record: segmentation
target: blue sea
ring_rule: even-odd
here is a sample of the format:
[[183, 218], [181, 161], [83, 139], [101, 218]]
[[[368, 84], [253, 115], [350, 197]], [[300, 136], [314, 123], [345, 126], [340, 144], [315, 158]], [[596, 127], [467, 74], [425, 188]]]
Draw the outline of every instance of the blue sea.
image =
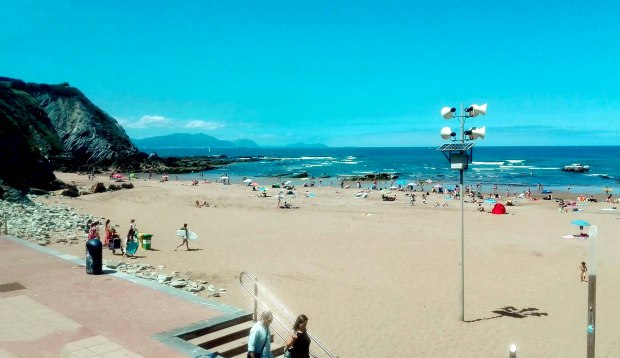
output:
[[[301, 179], [292, 177], [300, 173], [306, 172], [313, 177], [316, 185], [339, 185], [341, 177], [374, 173], [392, 173], [398, 176], [397, 185], [424, 180], [451, 185], [459, 182], [459, 171], [451, 170], [447, 158], [434, 147], [378, 148], [353, 147], [349, 148], [234, 148], [151, 149], [141, 148], [148, 153], [155, 152], [161, 156], [193, 156], [226, 155], [232, 157], [263, 157], [258, 161], [244, 161], [203, 173], [204, 178], [214, 180], [227, 173], [233, 180], [244, 177], [279, 177], [301, 185]], [[483, 184], [483, 191], [496, 184], [501, 190], [522, 191], [528, 188], [535, 190], [540, 183], [547, 189], [589, 194], [603, 194], [603, 188], [611, 188], [615, 194], [620, 187], [620, 146], [606, 147], [482, 147], [474, 147], [472, 161], [464, 176], [465, 185]], [[560, 168], [573, 163], [580, 163], [591, 166], [588, 173], [563, 172]], [[195, 178], [198, 173], [179, 175], [179, 179]]]

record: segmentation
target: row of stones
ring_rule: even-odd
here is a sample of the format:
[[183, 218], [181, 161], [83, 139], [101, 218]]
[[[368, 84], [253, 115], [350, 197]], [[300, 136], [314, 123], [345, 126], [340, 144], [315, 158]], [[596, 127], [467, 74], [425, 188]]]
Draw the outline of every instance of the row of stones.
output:
[[197, 293], [206, 289], [209, 292], [207, 296], [218, 297], [227, 291], [223, 288], [218, 289], [213, 285], [206, 285], [209, 283], [203, 280], [193, 281], [186, 278], [180, 277], [178, 271], [174, 271], [169, 274], [160, 272], [166, 267], [162, 265], [157, 266], [157, 271], [153, 265], [138, 263], [126, 263], [115, 260], [106, 260], [105, 266], [111, 269], [116, 269], [122, 272], [141, 278], [154, 281], [161, 284], [184, 290], [191, 293]]

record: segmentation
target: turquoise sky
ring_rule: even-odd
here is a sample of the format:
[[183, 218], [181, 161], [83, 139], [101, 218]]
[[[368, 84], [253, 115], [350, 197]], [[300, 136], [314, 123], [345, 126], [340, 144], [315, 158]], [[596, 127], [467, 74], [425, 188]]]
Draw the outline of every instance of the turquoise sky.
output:
[[282, 145], [296, 142], [323, 143], [332, 146], [436, 146], [443, 143], [438, 133], [443, 126], [458, 127], [458, 121], [445, 121], [439, 114], [441, 107], [488, 103], [488, 114], [467, 120], [465, 126], [487, 126], [487, 138], [477, 145], [620, 145], [620, 30], [618, 1], [396, 1], [94, 1], [2, 1], [0, 36], [0, 75], [32, 82], [57, 83], [66, 81], [83, 91], [95, 104], [119, 121], [133, 139], [178, 132], [205, 133], [226, 140], [246, 138], [263, 145]]

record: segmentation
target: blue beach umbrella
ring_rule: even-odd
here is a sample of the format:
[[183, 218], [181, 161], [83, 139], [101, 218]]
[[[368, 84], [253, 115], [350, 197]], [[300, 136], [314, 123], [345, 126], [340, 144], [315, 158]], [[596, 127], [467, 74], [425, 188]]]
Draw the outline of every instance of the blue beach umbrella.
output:
[[546, 189], [541, 192], [544, 194], [551, 194], [552, 192], [553, 191], [549, 190]]
[[580, 220], [575, 220], [571, 221], [571, 225], [572, 224], [579, 226], [590, 226], [592, 225], [588, 222], [584, 220], [582, 220], [578, 219]]
[[496, 202], [496, 200], [492, 199], [487, 199], [486, 198], [485, 203], [491, 204], [495, 204]]

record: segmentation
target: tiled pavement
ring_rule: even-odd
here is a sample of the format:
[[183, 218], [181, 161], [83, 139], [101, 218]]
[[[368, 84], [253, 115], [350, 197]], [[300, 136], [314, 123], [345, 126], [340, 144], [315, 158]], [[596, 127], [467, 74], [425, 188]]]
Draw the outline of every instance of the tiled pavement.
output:
[[198, 323], [215, 317], [240, 312], [236, 308], [223, 305], [177, 290], [111, 270], [104, 275], [87, 275], [81, 259], [4, 235], [0, 240], [0, 283], [5, 289], [0, 291], [0, 357], [61, 357], [66, 358], [95, 357], [193, 357], [205, 352], [184, 343], [179, 345], [151, 337], [155, 334]]

